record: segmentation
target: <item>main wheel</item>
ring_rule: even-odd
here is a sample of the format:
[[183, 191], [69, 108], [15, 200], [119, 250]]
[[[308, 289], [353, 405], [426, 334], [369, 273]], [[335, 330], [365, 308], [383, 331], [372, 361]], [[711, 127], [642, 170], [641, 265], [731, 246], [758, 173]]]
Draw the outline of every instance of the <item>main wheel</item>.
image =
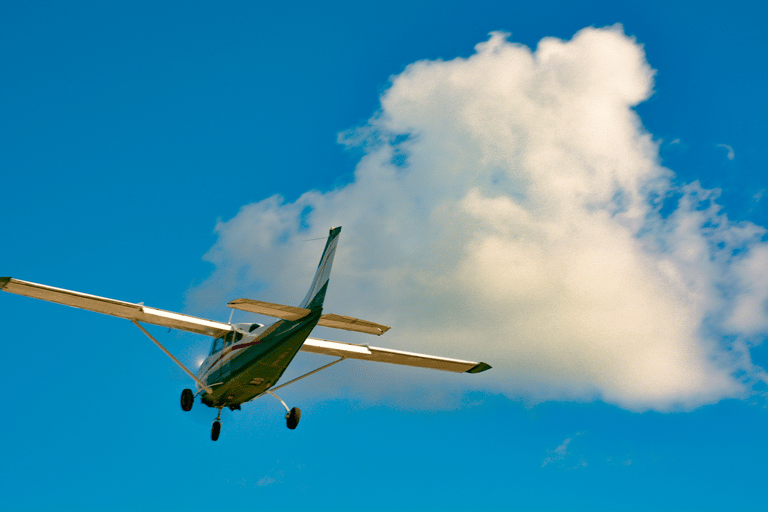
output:
[[287, 428], [294, 430], [298, 426], [301, 416], [301, 409], [294, 407], [286, 416]]
[[211, 432], [211, 437], [212, 441], [216, 441], [219, 437], [220, 432], [221, 428], [221, 423], [218, 421], [214, 421], [212, 425]]
[[191, 389], [184, 389], [181, 395], [181, 407], [183, 411], [190, 411], [193, 405], [194, 401], [194, 395]]

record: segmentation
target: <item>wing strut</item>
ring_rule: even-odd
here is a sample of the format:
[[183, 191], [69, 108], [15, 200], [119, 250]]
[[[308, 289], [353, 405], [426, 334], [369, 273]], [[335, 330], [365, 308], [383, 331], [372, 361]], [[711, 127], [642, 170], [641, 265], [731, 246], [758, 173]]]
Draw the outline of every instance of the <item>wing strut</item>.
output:
[[281, 385], [271, 389], [271, 391], [275, 391], [280, 389], [311, 375], [329, 367], [346, 359], [345, 357], [340, 357], [340, 358], [314, 370]]
[[204, 389], [209, 393], [212, 394], [213, 392], [212, 388], [208, 386], [200, 380], [188, 369], [174, 356], [139, 324], [135, 319], [131, 321], [152, 341], [167, 355], [185, 372], [200, 386]]
[[279, 400], [290, 414], [290, 411], [285, 402], [272, 392], [285, 387], [291, 384], [311, 375], [338, 363], [346, 359], [346, 357], [340, 357], [340, 358], [329, 363], [292, 380], [279, 386], [269, 389], [249, 400], [252, 401], [261, 397], [265, 395], [265, 394], [269, 394]]

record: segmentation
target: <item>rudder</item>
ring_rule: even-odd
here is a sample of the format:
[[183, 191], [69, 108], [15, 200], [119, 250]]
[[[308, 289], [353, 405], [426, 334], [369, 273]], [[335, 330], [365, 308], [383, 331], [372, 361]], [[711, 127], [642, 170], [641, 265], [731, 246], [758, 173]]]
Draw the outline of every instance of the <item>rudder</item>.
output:
[[300, 307], [310, 309], [322, 307], [327, 289], [334, 256], [338, 242], [338, 238], [341, 231], [341, 227], [336, 227], [331, 229], [312, 284], [305, 298], [302, 302]]

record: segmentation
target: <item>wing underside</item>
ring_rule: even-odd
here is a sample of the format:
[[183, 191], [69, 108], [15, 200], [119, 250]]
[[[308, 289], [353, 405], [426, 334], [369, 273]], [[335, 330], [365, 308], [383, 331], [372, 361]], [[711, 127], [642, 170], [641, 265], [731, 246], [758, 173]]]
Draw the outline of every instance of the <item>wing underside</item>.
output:
[[230, 325], [192, 316], [149, 307], [142, 304], [136, 304], [58, 288], [19, 280], [3, 276], [0, 280], [0, 287], [3, 291], [109, 315], [130, 320], [211, 336], [218, 337], [233, 329]]
[[485, 363], [468, 361], [375, 347], [311, 338], [307, 338], [301, 350], [307, 352], [340, 357], [427, 368], [460, 373], [478, 373], [492, 368]]

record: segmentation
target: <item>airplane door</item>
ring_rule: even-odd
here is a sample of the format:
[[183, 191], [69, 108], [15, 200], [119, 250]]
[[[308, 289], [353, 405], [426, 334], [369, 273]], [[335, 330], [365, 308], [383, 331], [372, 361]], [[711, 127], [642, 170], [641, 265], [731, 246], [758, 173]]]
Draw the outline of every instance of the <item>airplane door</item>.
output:
[[[231, 373], [231, 356], [227, 355], [221, 367], [220, 372], [220, 381], [225, 382]], [[231, 331], [224, 337], [224, 350], [225, 350], [232, 345], [233, 337], [233, 332]]]
[[[219, 379], [224, 382], [228, 379], [234, 366], [234, 359], [239, 353], [236, 351], [225, 356], [225, 361], [222, 365]], [[235, 331], [231, 331], [225, 336], [224, 343], [224, 348], [225, 350], [233, 344], [241, 340], [243, 336], [242, 333]]]

